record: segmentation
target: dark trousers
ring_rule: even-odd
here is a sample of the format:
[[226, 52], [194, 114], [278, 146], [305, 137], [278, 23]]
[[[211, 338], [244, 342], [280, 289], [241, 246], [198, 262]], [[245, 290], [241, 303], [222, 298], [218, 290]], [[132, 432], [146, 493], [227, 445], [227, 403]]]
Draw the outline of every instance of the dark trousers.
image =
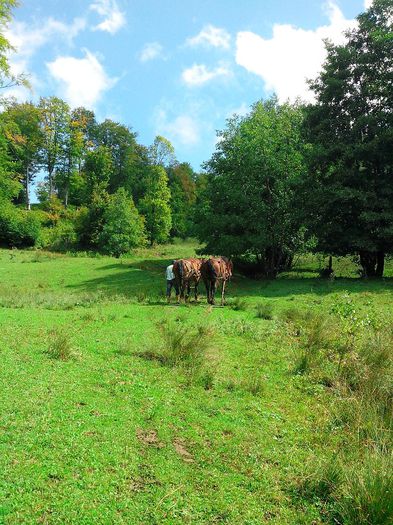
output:
[[167, 280], [167, 283], [166, 296], [169, 297], [171, 296], [171, 291], [174, 286], [176, 293], [176, 295], [179, 295], [179, 288], [177, 283], [175, 279], [171, 279], [173, 280]]

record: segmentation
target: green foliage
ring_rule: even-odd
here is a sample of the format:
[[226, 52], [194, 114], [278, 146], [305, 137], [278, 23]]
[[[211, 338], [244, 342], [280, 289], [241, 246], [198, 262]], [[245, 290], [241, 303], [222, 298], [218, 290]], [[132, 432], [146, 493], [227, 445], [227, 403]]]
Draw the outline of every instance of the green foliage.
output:
[[0, 201], [0, 244], [12, 247], [33, 246], [39, 238], [41, 226], [40, 222], [35, 215], [17, 208], [8, 202]]
[[302, 114], [300, 108], [287, 104], [279, 105], [276, 98], [254, 104], [250, 115], [243, 118], [236, 116], [228, 121], [226, 129], [219, 134], [220, 140], [216, 146], [217, 150], [205, 166], [208, 173], [208, 182], [203, 194], [201, 206], [196, 213], [199, 239], [207, 243], [206, 253], [223, 254], [230, 256], [250, 255], [256, 258], [261, 273], [273, 277], [285, 266], [288, 258], [298, 247], [300, 225], [294, 212], [296, 205], [295, 185], [305, 172], [304, 149], [301, 136]]
[[94, 150], [87, 153], [84, 169], [86, 180], [86, 199], [88, 204], [93, 200], [95, 195], [100, 194], [106, 191], [108, 187], [111, 174], [113, 170], [113, 163], [111, 153], [107, 146], [100, 146]]
[[14, 168], [18, 174], [18, 179], [22, 182], [24, 190], [24, 200], [28, 209], [30, 208], [30, 185], [40, 167], [40, 149], [42, 145], [43, 137], [42, 131], [40, 127], [40, 112], [37, 107], [30, 103], [20, 103], [12, 102], [6, 104], [6, 110], [1, 116], [6, 128], [6, 134], [8, 147]]
[[49, 189], [49, 196], [53, 195], [55, 186], [54, 175], [57, 170], [61, 170], [64, 164], [70, 128], [70, 109], [67, 103], [56, 97], [48, 97], [46, 98], [41, 98], [39, 102], [38, 107], [40, 114], [40, 122], [42, 133], [41, 161], [47, 173]]
[[72, 220], [63, 219], [57, 222], [53, 227], [48, 229], [47, 232], [46, 246], [51, 249], [57, 251], [66, 251], [74, 249], [78, 246], [78, 236], [76, 231], [75, 224]]
[[98, 246], [102, 251], [118, 257], [122, 254], [128, 252], [135, 247], [142, 246], [146, 243], [143, 218], [139, 214], [134, 204], [132, 199], [122, 187], [111, 197], [109, 202], [103, 213], [103, 223], [102, 230], [98, 237]]
[[172, 221], [171, 236], [186, 238], [192, 231], [192, 220], [196, 196], [195, 174], [188, 162], [175, 165], [168, 170], [169, 184], [171, 195], [170, 203], [172, 215]]
[[151, 244], [158, 243], [164, 243], [169, 237], [172, 221], [170, 204], [170, 190], [168, 186], [168, 177], [164, 169], [160, 166], [156, 166], [150, 169], [149, 177], [147, 181], [147, 187], [145, 195], [139, 204], [139, 210], [144, 215], [146, 222], [146, 227], [148, 239]]
[[173, 146], [169, 140], [162, 136], [158, 135], [155, 139], [152, 145], [149, 147], [148, 152], [149, 158], [152, 164], [156, 166], [169, 167], [174, 165], [176, 161], [175, 155], [175, 151]]

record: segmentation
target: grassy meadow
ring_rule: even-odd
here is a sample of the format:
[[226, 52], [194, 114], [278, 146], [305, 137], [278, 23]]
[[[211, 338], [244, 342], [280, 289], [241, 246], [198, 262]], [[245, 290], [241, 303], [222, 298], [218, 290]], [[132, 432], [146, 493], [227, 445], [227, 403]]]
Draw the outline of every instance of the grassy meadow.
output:
[[348, 259], [335, 260], [336, 279], [324, 280], [317, 275], [322, 261], [310, 256], [298, 259], [293, 270], [274, 281], [252, 281], [237, 274], [228, 287], [226, 308], [207, 306], [202, 286], [200, 304], [166, 305], [164, 271], [171, 259], [194, 255], [195, 244], [184, 243], [136, 251], [134, 255], [119, 259], [85, 254], [64, 255], [37, 251], [0, 250], [0, 524], [248, 524], [389, 524], [393, 514], [391, 442], [393, 266], [389, 261], [385, 280], [360, 280], [354, 263]]

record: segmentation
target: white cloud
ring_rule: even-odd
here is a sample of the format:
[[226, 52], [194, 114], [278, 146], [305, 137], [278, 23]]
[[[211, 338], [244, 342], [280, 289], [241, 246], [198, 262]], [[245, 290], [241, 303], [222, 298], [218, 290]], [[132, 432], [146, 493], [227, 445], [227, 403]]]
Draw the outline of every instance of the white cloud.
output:
[[52, 62], [46, 64], [49, 71], [52, 76], [59, 84], [60, 95], [73, 107], [82, 106], [89, 108], [94, 108], [96, 104], [105, 92], [113, 87], [118, 79], [111, 79], [106, 73], [103, 67], [95, 55], [84, 49], [85, 57], [80, 59], [70, 56], [62, 56], [58, 57]]
[[231, 71], [225, 66], [219, 66], [213, 69], [209, 70], [206, 65], [202, 64], [195, 64], [191, 67], [186, 69], [182, 72], [182, 79], [187, 85], [192, 86], [199, 86], [204, 84], [210, 81], [215, 78], [220, 77], [226, 77], [231, 76]]
[[109, 32], [110, 34], [114, 34], [125, 25], [126, 21], [124, 13], [120, 11], [116, 0], [97, 0], [90, 5], [90, 9], [96, 12], [105, 19], [101, 23], [94, 27], [94, 30], [99, 30]]
[[145, 62], [156, 59], [157, 58], [164, 58], [163, 53], [163, 48], [161, 44], [157, 42], [152, 42], [146, 44], [140, 53], [139, 58], [141, 62]]
[[348, 29], [356, 26], [356, 21], [346, 19], [341, 11], [332, 0], [325, 5], [330, 24], [313, 30], [306, 30], [285, 24], [275, 24], [273, 28], [273, 35], [271, 39], [266, 39], [252, 32], [241, 32], [237, 33], [236, 52], [236, 63], [259, 76], [264, 80], [267, 90], [276, 92], [281, 101], [288, 99], [293, 100], [298, 97], [309, 101], [313, 100], [313, 93], [309, 90], [306, 80], [317, 76], [326, 57], [326, 52], [323, 40], [329, 39], [336, 43], [342, 43], [345, 39], [343, 32]]
[[[24, 73], [29, 75], [29, 80], [33, 88], [38, 86], [40, 82], [36, 75], [32, 74], [29, 70], [29, 62], [36, 52], [43, 46], [56, 39], [56, 42], [62, 41], [71, 46], [75, 38], [86, 26], [86, 20], [83, 18], [75, 18], [70, 25], [51, 18], [41, 21], [40, 25], [16, 21], [12, 22], [5, 32], [5, 36], [16, 50], [9, 55], [9, 60], [13, 75], [19, 75]], [[8, 96], [14, 96], [19, 100], [23, 100], [32, 95], [24, 87], [16, 87], [6, 91]]]
[[181, 114], [172, 119], [169, 119], [166, 109], [159, 109], [155, 118], [156, 130], [156, 134], [162, 135], [168, 138], [171, 142], [185, 146], [193, 146], [199, 143], [200, 139], [200, 126], [196, 118], [189, 114]]
[[366, 10], [372, 6], [373, 2], [373, 0], [364, 0], [364, 7]]
[[201, 45], [227, 49], [230, 47], [230, 43], [231, 37], [229, 33], [224, 29], [216, 27], [212, 25], [205, 25], [199, 34], [193, 37], [187, 39], [186, 44], [193, 47]]

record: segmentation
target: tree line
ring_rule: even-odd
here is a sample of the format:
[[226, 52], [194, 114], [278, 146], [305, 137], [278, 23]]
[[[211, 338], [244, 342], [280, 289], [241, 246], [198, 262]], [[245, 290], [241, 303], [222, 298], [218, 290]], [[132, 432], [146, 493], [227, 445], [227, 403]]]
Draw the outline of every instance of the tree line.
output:
[[[195, 199], [196, 175], [189, 164], [176, 162], [172, 145], [165, 137], [158, 136], [149, 148], [138, 143], [136, 134], [128, 127], [108, 119], [99, 123], [93, 112], [83, 107], [71, 110], [66, 102], [56, 97], [40, 98], [39, 104], [4, 101], [0, 121], [2, 135], [0, 164], [4, 180], [8, 187], [8, 200], [3, 198], [0, 213], [3, 228], [0, 237], [3, 243], [24, 245], [45, 242], [40, 235], [40, 225], [50, 229], [49, 235], [56, 245], [77, 245], [118, 255], [140, 245], [166, 242], [172, 236], [185, 237], [189, 232], [189, 213]], [[40, 204], [31, 211], [31, 188], [38, 173], [45, 177], [35, 185]], [[20, 219], [20, 232], [14, 231], [18, 215]], [[26, 221], [30, 226], [30, 235], [24, 235]], [[22, 207], [31, 212], [23, 212]]]
[[[374, 4], [357, 18], [357, 26], [346, 34], [346, 43], [336, 46], [327, 42], [327, 58], [319, 76], [309, 84], [315, 95], [315, 103], [279, 103], [276, 97], [253, 104], [249, 115], [231, 117], [219, 135], [215, 152], [205, 164], [203, 174], [196, 174], [188, 163], [177, 163], [172, 145], [163, 137], [157, 137], [150, 147], [137, 143], [137, 135], [128, 127], [110, 120], [99, 123], [92, 111], [82, 108], [71, 110], [65, 102], [55, 97], [42, 98], [38, 104], [4, 101], [0, 121], [0, 243], [17, 245], [42, 244], [54, 248], [79, 246], [119, 255], [137, 246], [166, 242], [172, 237], [196, 236], [205, 245], [204, 253], [226, 255], [236, 259], [237, 267], [254, 274], [273, 277], [290, 266], [296, 252], [312, 250], [331, 255], [357, 255], [364, 276], [383, 276], [385, 257], [393, 252], [393, 41], [392, 34], [393, 8], [391, 0], [374, 0]], [[40, 205], [29, 211], [31, 187], [38, 172], [45, 175], [44, 181], [36, 184]], [[0, 57], [6, 57], [5, 50], [0, 47]]]

